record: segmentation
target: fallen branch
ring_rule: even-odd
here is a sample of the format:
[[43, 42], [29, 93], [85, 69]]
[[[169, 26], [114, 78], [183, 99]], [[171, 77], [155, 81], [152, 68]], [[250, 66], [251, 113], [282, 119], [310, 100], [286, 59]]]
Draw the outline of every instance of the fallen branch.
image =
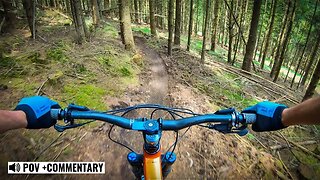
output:
[[5, 76], [14, 69], [15, 66], [12, 66], [9, 70], [4, 73], [3, 76]]
[[[297, 143], [287, 139], [288, 138], [285, 138], [280, 132], [279, 134], [281, 135], [276, 135], [282, 138], [287, 142], [291, 144], [300, 149], [306, 153], [311, 155], [320, 160], [320, 155], [318, 155], [314, 153], [306, 148]], [[288, 145], [290, 149], [290, 145], [288, 143]]]
[[289, 170], [285, 164], [282, 160], [281, 156], [280, 155], [279, 150], [277, 153], [280, 161], [285, 170], [289, 175], [291, 179], [294, 179]]
[[[299, 101], [295, 99], [292, 95], [288, 94], [288, 89], [284, 90], [285, 87], [280, 86], [275, 83], [268, 80], [264, 79], [260, 76], [254, 74], [250, 72], [239, 69], [234, 67], [228, 66], [222, 63], [214, 62], [210, 62], [210, 64], [216, 66], [216, 64], [217, 64], [226, 71], [236, 75], [239, 76], [241, 76], [255, 83], [259, 86], [268, 90], [280, 96], [282, 96], [285, 94], [284, 98], [294, 104], [298, 104], [299, 102]], [[272, 85], [276, 85], [280, 90], [281, 88], [281, 92], [279, 92], [275, 90], [270, 87], [270, 84]], [[264, 82], [271, 83], [268, 85], [266, 85], [262, 82], [261, 81], [266, 81]], [[256, 78], [254, 78], [249, 76], [253, 76]], [[262, 80], [260, 81], [258, 79]]]
[[234, 70], [238, 72], [239, 70], [242, 73], [252, 76], [261, 80], [269, 83], [275, 86], [276, 86], [281, 89], [287, 91], [289, 90], [292, 94], [293, 93], [295, 92], [291, 90], [286, 87], [280, 85], [269, 80], [264, 77], [259, 76], [254, 73], [247, 71], [245, 71], [245, 70], [230, 66], [227, 66], [226, 64], [218, 62], [214, 61], [216, 62], [211, 62], [211, 64], [216, 63], [214, 64], [218, 64], [226, 68]]
[[52, 9], [53, 11], [66, 18], [72, 21], [73, 23], [73, 19], [67, 15], [64, 14], [58, 11], [53, 8]]
[[47, 146], [35, 157], [33, 161], [35, 161], [48, 149], [62, 136], [66, 133], [60, 133], [62, 134], [58, 134], [60, 135], [55, 139]]
[[44, 85], [49, 79], [48, 77], [41, 85], [38, 89], [36, 94], [37, 96], [41, 93], [40, 92]]
[[3, 26], [5, 21], [5, 17], [4, 17], [0, 24], [0, 32], [1, 34], [2, 26]]
[[[275, 146], [271, 146], [270, 149], [273, 150], [279, 150], [287, 148], [289, 148], [293, 147], [290, 145], [290, 147], [289, 147], [286, 145], [273, 145]], [[309, 140], [311, 141], [297, 142], [297, 144], [302, 145], [308, 145], [315, 144], [319, 143], [319, 141]]]
[[68, 143], [67, 145], [63, 147], [59, 153], [54, 157], [52, 161], [55, 161], [61, 154], [71, 143]]
[[268, 149], [267, 148], [256, 136], [255, 139], [264, 149]]
[[45, 42], [48, 43], [48, 41], [44, 38], [41, 36], [37, 34], [36, 36], [38, 37]]

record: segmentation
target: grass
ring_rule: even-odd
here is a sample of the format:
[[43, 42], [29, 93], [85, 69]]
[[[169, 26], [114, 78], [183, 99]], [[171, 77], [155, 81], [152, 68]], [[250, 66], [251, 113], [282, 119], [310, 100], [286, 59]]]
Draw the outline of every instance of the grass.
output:
[[133, 27], [132, 30], [136, 32], [139, 32], [145, 35], [151, 35], [151, 31], [149, 27], [141, 27], [135, 26], [137, 27]]
[[46, 58], [49, 60], [51, 60], [61, 62], [67, 62], [68, 60], [68, 58], [65, 52], [67, 51], [68, 47], [66, 43], [62, 41], [61, 41], [58, 43], [53, 47], [47, 50], [46, 54]]
[[118, 30], [111, 24], [110, 23], [106, 23], [102, 28], [97, 29], [97, 33], [98, 33], [105, 37], [112, 38], [117, 38], [118, 34]]
[[70, 98], [68, 101], [82, 106], [86, 106], [92, 109], [98, 110], [102, 110], [102, 111], [107, 109], [107, 107], [103, 101], [103, 97], [107, 94], [111, 95], [113, 94], [95, 84], [84, 84], [86, 85], [78, 84], [68, 84], [63, 87], [63, 93], [65, 97], [69, 97]]
[[[227, 52], [228, 51], [222, 48], [216, 48], [218, 49], [214, 52], [210, 50], [209, 50], [207, 54], [219, 61], [224, 62], [228, 61], [226, 56]], [[192, 37], [191, 42], [191, 50], [192, 50], [198, 53], [201, 53], [202, 49], [202, 38], [201, 40], [197, 38]], [[150, 35], [150, 29], [149, 27], [141, 26], [137, 26], [133, 28], [133, 31], [140, 32], [146, 35]], [[265, 70], [270, 72], [271, 71], [271, 67], [269, 65], [271, 61], [271, 60], [268, 56], [265, 61], [264, 71]], [[288, 69], [288, 67], [282, 66], [280, 72], [280, 76], [285, 77], [287, 73]], [[237, 61], [236, 61], [234, 65], [238, 68], [241, 68], [242, 65], [242, 60], [243, 56], [240, 56], [236, 58], [239, 60], [240, 58], [241, 62]], [[187, 45], [187, 36], [181, 35], [181, 40], [182, 44]], [[254, 59], [253, 63], [254, 63], [256, 67], [260, 67], [260, 62]], [[293, 77], [295, 71], [290, 69], [289, 73], [289, 77]], [[298, 82], [300, 76], [299, 72], [296, 76], [296, 81]], [[260, 52], [257, 52], [257, 56], [255, 57], [259, 58]]]

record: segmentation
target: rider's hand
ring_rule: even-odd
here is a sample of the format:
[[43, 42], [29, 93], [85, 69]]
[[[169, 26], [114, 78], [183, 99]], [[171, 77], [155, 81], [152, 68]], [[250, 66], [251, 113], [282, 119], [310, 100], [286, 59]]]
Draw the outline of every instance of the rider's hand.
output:
[[51, 108], [60, 108], [59, 104], [57, 102], [53, 101], [46, 97], [42, 96], [33, 96], [31, 97], [26, 97], [21, 100], [18, 104], [15, 110], [19, 110], [23, 111], [26, 115], [28, 124], [27, 123], [27, 128], [29, 129], [33, 129], [48, 128], [55, 124], [56, 124], [56, 120], [52, 119], [50, 115], [50, 112]]
[[285, 127], [282, 122], [282, 113], [285, 108], [287, 108], [288, 107], [282, 104], [279, 104], [267, 101], [265, 101], [257, 104], [253, 106], [249, 107], [242, 111], [242, 113], [255, 113], [257, 116], [256, 122], [252, 125], [252, 129], [257, 132], [269, 131], [273, 131], [285, 128]]

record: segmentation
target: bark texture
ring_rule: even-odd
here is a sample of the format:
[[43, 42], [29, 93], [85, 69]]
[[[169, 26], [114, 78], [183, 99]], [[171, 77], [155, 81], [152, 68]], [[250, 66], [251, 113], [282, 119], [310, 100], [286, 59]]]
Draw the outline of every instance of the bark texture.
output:
[[259, 22], [260, 12], [262, 1], [263, 0], [254, 0], [254, 4], [253, 8], [252, 17], [250, 28], [249, 37], [247, 42], [246, 51], [243, 62], [242, 67], [243, 70], [250, 71], [251, 69], [251, 65], [253, 58], [255, 45], [257, 37], [257, 31]]

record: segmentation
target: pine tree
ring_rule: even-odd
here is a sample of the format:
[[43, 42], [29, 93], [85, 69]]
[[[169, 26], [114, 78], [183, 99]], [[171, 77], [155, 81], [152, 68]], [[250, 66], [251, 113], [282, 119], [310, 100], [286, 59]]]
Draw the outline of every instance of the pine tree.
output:
[[257, 30], [259, 22], [260, 12], [262, 1], [260, 0], [254, 0], [254, 4], [253, 8], [252, 17], [250, 28], [249, 36], [246, 47], [246, 51], [243, 62], [242, 67], [243, 70], [250, 71], [251, 69], [251, 64], [253, 59], [254, 51], [257, 35]]
[[119, 0], [119, 9], [120, 23], [121, 37], [122, 41], [125, 46], [125, 49], [130, 50], [134, 50], [135, 48], [135, 46], [132, 32], [131, 25], [130, 6], [130, 1], [128, 0]]

